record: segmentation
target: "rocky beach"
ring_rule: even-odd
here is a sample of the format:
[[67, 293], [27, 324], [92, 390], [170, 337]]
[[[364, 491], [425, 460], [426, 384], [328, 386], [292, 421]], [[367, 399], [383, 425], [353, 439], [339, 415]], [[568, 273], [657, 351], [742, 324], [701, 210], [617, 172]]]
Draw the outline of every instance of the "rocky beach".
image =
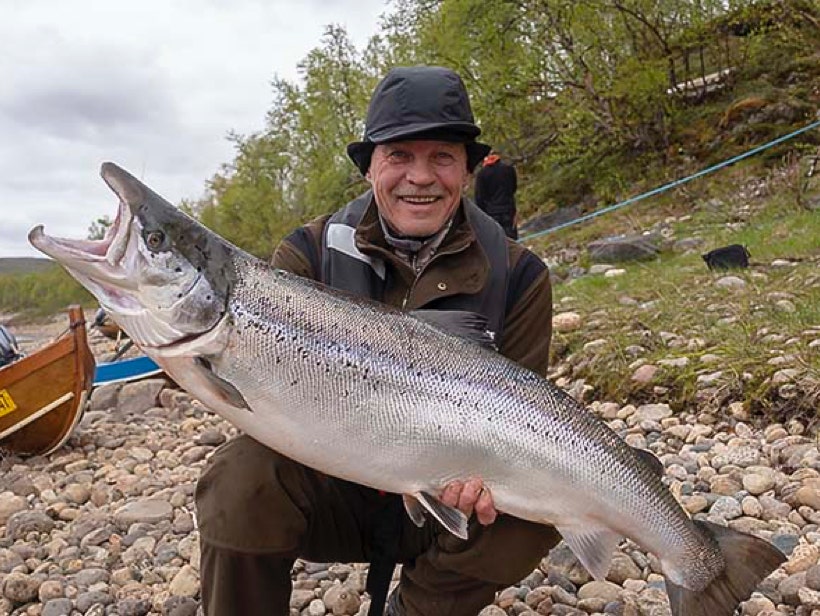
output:
[[[85, 416], [65, 447], [49, 456], [23, 459], [10, 456], [0, 457], [0, 614], [25, 616], [194, 615], [199, 611], [199, 555], [193, 494], [196, 481], [213, 450], [236, 434], [236, 430], [166, 379], [154, 379], [95, 388]], [[789, 556], [784, 565], [767, 578], [738, 612], [744, 616], [820, 616], [820, 452], [816, 428], [796, 418], [782, 423], [760, 421], [744, 415], [742, 404], [706, 411], [694, 407], [677, 413], [664, 403], [637, 405], [592, 400], [589, 407], [632, 445], [650, 449], [664, 462], [667, 485], [691, 515], [766, 538]], [[527, 578], [499, 592], [495, 602], [481, 611], [481, 616], [585, 615], [668, 616], [670, 612], [657, 559], [628, 541], [619, 546], [606, 581], [594, 581], [562, 543]], [[369, 604], [364, 589], [366, 564], [296, 562], [291, 616], [365, 615]], [[58, 316], [52, 322], [17, 331], [30, 347], [59, 332], [63, 324]], [[91, 342], [98, 357], [111, 352], [113, 343], [92, 331]], [[562, 382], [570, 391], [584, 392], [583, 382]], [[552, 370], [553, 376], [568, 372], [559, 364]]]

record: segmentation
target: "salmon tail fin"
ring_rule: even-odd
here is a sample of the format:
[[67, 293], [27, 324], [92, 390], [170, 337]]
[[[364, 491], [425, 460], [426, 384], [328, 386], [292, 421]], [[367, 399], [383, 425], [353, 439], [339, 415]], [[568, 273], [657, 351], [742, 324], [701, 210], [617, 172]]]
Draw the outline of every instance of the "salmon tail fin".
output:
[[694, 521], [700, 531], [714, 538], [718, 545], [726, 563], [725, 569], [709, 583], [707, 587], [701, 591], [692, 591], [667, 580], [666, 584], [673, 616], [732, 616], [737, 605], [748, 598], [757, 585], [783, 562], [787, 559], [779, 550], [765, 540], [721, 526], [707, 522]]

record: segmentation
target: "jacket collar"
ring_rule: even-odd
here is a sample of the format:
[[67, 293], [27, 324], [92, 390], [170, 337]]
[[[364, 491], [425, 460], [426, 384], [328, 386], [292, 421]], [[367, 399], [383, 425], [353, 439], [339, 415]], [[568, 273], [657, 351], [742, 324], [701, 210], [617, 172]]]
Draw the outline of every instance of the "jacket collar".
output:
[[[450, 227], [431, 262], [435, 262], [441, 255], [460, 255], [458, 259], [452, 262], [458, 271], [449, 272], [447, 284], [447, 295], [458, 293], [476, 293], [483, 287], [489, 274], [489, 263], [477, 241], [476, 236], [466, 217], [462, 199]], [[374, 198], [370, 203], [356, 230], [355, 236], [356, 246], [364, 253], [392, 264], [408, 285], [412, 285], [417, 276], [412, 267], [395, 253], [395, 249], [388, 244], [379, 217]]]

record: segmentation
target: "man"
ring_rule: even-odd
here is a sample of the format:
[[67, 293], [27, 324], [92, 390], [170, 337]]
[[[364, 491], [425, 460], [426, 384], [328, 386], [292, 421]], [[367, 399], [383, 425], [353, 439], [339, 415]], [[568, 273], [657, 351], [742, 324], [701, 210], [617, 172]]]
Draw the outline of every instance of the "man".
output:
[[515, 200], [515, 194], [517, 190], [517, 175], [513, 166], [502, 161], [497, 152], [493, 152], [485, 158], [482, 167], [476, 175], [475, 184], [475, 195], [476, 203], [482, 210], [493, 218], [501, 225], [508, 237], [517, 241], [518, 236], [516, 220], [517, 216]]
[[[541, 374], [546, 370], [551, 330], [551, 292], [547, 268], [530, 252], [505, 238], [500, 228], [462, 195], [473, 169], [490, 148], [475, 141], [481, 130], [475, 125], [464, 84], [454, 72], [440, 67], [393, 68], [375, 90], [369, 107], [364, 140], [348, 146], [348, 153], [372, 188], [331, 216], [322, 217], [297, 230], [282, 242], [273, 259], [273, 265], [403, 309], [467, 310], [484, 315], [501, 353]], [[391, 495], [317, 473], [240, 435], [215, 453], [196, 490], [202, 549], [202, 595], [206, 615], [287, 616], [291, 589], [290, 569], [296, 557], [321, 562], [371, 562], [367, 588], [373, 596], [370, 615], [379, 613], [395, 562], [404, 563], [399, 587], [390, 597], [387, 613], [393, 616], [473, 616], [493, 600], [496, 590], [526, 577], [558, 539], [556, 530], [497, 513], [479, 478], [466, 476], [443, 487], [441, 501], [472, 516], [468, 541], [461, 541], [431, 520], [419, 529], [404, 512], [400, 495]]]

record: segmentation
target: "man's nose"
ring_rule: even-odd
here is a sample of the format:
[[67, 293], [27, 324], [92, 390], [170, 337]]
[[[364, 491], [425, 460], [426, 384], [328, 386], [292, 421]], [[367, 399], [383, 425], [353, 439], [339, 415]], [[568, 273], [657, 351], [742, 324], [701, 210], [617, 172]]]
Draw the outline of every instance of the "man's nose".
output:
[[412, 163], [407, 171], [407, 180], [411, 183], [418, 185], [427, 185], [432, 184], [435, 180], [435, 175], [433, 167], [429, 162], [429, 161], [417, 159]]

